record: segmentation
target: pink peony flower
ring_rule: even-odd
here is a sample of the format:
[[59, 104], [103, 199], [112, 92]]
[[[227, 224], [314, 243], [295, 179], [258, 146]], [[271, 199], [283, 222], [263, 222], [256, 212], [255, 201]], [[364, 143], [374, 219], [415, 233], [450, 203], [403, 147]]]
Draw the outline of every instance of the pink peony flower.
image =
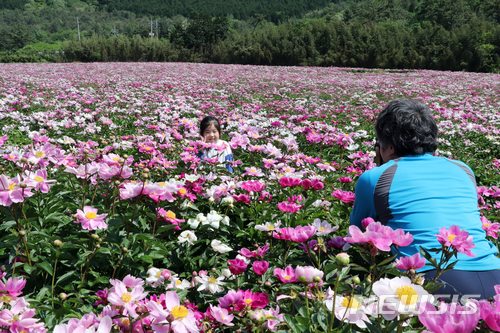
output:
[[479, 300], [480, 314], [481, 318], [491, 330], [496, 332], [500, 332], [500, 300], [496, 299], [492, 304], [486, 300]]
[[34, 318], [35, 314], [35, 310], [29, 308], [27, 303], [24, 298], [20, 298], [12, 302], [10, 309], [4, 309], [0, 311], [0, 327], [7, 327], [6, 331], [19, 333], [22, 332], [43, 332], [45, 331], [43, 323], [38, 323], [38, 319]]
[[114, 280], [113, 287], [109, 292], [107, 300], [112, 304], [116, 306], [121, 308], [123, 315], [128, 315], [134, 318], [138, 317], [136, 310], [138, 305], [138, 301], [139, 301], [145, 298], [147, 294], [144, 291], [143, 287], [139, 285], [132, 288], [127, 288], [127, 285], [123, 282], [118, 280]]
[[315, 235], [317, 229], [313, 226], [299, 226], [294, 228], [290, 227], [281, 228], [277, 229], [272, 234], [273, 238], [290, 241], [300, 243], [304, 242], [308, 240]]
[[36, 171], [36, 172], [29, 175], [29, 185], [35, 189], [43, 193], [48, 193], [50, 188], [56, 181], [54, 180], [48, 180], [47, 177], [47, 172], [45, 169], [41, 169]]
[[471, 253], [471, 249], [475, 247], [475, 244], [473, 243], [472, 236], [469, 236], [469, 233], [461, 229], [456, 225], [452, 225], [448, 230], [444, 227], [440, 229], [439, 234], [437, 234], [437, 238], [440, 243], [445, 246], [451, 247], [459, 253], [463, 253], [469, 256], [473, 257], [475, 255]]
[[209, 310], [212, 317], [218, 322], [224, 325], [229, 326], [235, 326], [233, 325], [235, 324], [231, 323], [234, 317], [232, 314], [229, 314], [228, 310], [221, 307], [217, 306], [210, 305]]
[[266, 307], [269, 303], [267, 294], [259, 292], [253, 292], [249, 290], [242, 290], [242, 297], [240, 301], [236, 306], [236, 310], [239, 311], [246, 308], [249, 309], [261, 309]]
[[157, 211], [157, 215], [165, 221], [176, 226], [174, 230], [178, 230], [182, 229], [178, 226], [182, 223], [186, 221], [183, 219], [179, 219], [177, 218], [175, 213], [170, 210], [166, 211], [162, 208], [158, 208]]
[[422, 324], [433, 333], [470, 333], [475, 329], [480, 318], [480, 312], [477, 308], [477, 304], [469, 304], [464, 306], [454, 303], [451, 304], [441, 303], [438, 310], [430, 303], [421, 304], [421, 313], [417, 316]]
[[406, 257], [402, 257], [396, 260], [395, 263], [395, 267], [401, 270], [409, 270], [411, 269], [416, 270], [425, 266], [426, 261], [425, 259], [421, 257], [419, 253], [414, 254], [414, 255]]
[[292, 266], [287, 266], [285, 269], [277, 268], [274, 269], [273, 274], [275, 276], [283, 283], [292, 283], [297, 281], [297, 278], [295, 274], [295, 271]]
[[266, 244], [262, 247], [256, 247], [258, 248], [254, 251], [252, 251], [247, 248], [243, 248], [239, 250], [239, 254], [247, 258], [255, 258], [257, 257], [262, 258], [266, 254], [269, 249], [269, 244]]
[[315, 268], [311, 266], [297, 266], [295, 269], [295, 273], [298, 281], [305, 283], [321, 282], [322, 278], [323, 278], [324, 272]]
[[181, 305], [179, 297], [175, 291], [167, 291], [163, 298], [164, 302], [164, 306], [160, 303], [153, 301], [149, 301], [146, 305], [153, 320], [152, 327], [154, 332], [194, 333], [200, 332], [196, 322], [195, 312], [194, 314], [192, 307], [187, 306], [187, 304]]
[[413, 237], [410, 233], [406, 233], [401, 229], [397, 229], [395, 230], [387, 226], [382, 225], [380, 222], [373, 222], [368, 225], [364, 233], [356, 226], [349, 226], [349, 233], [351, 235], [344, 238], [349, 243], [366, 243], [371, 245], [375, 248], [382, 251], [390, 251], [390, 247], [392, 244], [400, 246], [407, 246], [413, 241]]
[[5, 283], [0, 279], [0, 307], [1, 309], [4, 302], [8, 303], [17, 299], [17, 297], [21, 295], [22, 291], [26, 284], [26, 280], [22, 279], [23, 278], [10, 277]]
[[88, 206], [84, 206], [83, 211], [78, 208], [76, 215], [76, 223], [80, 223], [83, 229], [88, 230], [94, 230], [107, 229], [108, 226], [105, 221], [107, 214], [103, 214], [99, 215], [97, 213], [98, 209]]
[[489, 236], [495, 239], [497, 239], [500, 231], [500, 223], [494, 223], [490, 221], [485, 217], [481, 215], [482, 229], [486, 232], [487, 236]]
[[29, 187], [25, 188], [21, 188], [21, 179], [19, 175], [15, 177], [10, 179], [4, 175], [0, 175], [0, 205], [7, 207], [15, 203], [23, 202], [25, 198], [33, 195]]
[[132, 198], [139, 196], [142, 192], [144, 188], [144, 184], [142, 182], [136, 181], [128, 181], [130, 182], [126, 182], [121, 185], [119, 191], [121, 200], [124, 200]]
[[300, 186], [302, 186], [304, 190], [307, 190], [312, 189], [316, 191], [322, 190], [324, 187], [324, 186], [323, 182], [318, 179], [305, 179], [301, 181]]

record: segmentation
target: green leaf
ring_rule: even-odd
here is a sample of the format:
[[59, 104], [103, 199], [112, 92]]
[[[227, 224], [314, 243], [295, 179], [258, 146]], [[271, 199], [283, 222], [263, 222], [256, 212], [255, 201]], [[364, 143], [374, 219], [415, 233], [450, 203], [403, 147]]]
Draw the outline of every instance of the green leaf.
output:
[[36, 265], [38, 266], [44, 270], [51, 276], [53, 275], [53, 267], [47, 262], [41, 262]]
[[0, 230], [6, 230], [11, 228], [16, 225], [16, 222], [11, 220], [12, 221], [4, 221], [1, 223], [0, 224]]
[[383, 266], [395, 260], [397, 256], [396, 255], [392, 255], [394, 256], [391, 256], [385, 259], [378, 264], [377, 265], [378, 267]]
[[75, 271], [70, 271], [62, 275], [56, 280], [55, 285], [57, 285], [63, 281], [67, 279], [73, 275], [75, 275]]

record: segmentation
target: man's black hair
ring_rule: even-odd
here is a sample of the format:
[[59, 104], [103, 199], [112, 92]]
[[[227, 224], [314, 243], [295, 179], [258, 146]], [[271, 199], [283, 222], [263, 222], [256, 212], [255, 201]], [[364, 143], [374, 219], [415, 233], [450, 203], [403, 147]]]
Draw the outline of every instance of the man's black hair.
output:
[[433, 118], [431, 110], [425, 105], [420, 102], [413, 100], [395, 100], [390, 102], [387, 106], [378, 116], [375, 127], [378, 140], [381, 142], [382, 146], [393, 145], [396, 156], [418, 155], [426, 153], [433, 153], [437, 148], [437, 125]]

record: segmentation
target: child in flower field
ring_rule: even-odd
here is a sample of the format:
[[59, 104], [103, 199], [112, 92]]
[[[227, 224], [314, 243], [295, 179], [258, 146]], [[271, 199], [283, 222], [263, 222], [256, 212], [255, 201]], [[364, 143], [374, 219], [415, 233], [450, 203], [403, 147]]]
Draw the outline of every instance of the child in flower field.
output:
[[210, 146], [203, 150], [199, 156], [202, 160], [211, 161], [222, 163], [225, 163], [226, 169], [232, 173], [233, 169], [229, 162], [233, 161], [233, 156], [231, 148], [227, 142], [220, 139], [221, 133], [221, 127], [218, 119], [212, 116], [205, 116], [200, 123], [200, 134], [204, 142]]
[[[437, 126], [428, 107], [419, 102], [411, 100], [394, 100], [379, 115], [375, 126], [377, 138], [376, 152], [381, 164], [361, 175], [356, 186], [354, 207], [350, 217], [352, 225], [361, 227], [363, 218], [370, 217], [394, 229], [401, 229], [412, 234], [414, 241], [408, 246], [401, 247], [399, 255], [406, 257], [418, 254], [421, 246], [426, 249], [441, 248], [441, 243], [458, 251], [458, 260], [453, 269], [445, 272], [441, 278], [445, 285], [438, 293], [442, 294], [477, 295], [482, 298], [494, 297], [494, 286], [500, 283], [500, 260], [496, 246], [487, 240], [485, 232], [482, 228], [477, 198], [475, 177], [471, 169], [465, 163], [433, 155], [437, 147]], [[426, 272], [426, 278], [432, 278], [437, 271], [428, 263], [418, 271]], [[430, 253], [439, 262], [441, 253]]]

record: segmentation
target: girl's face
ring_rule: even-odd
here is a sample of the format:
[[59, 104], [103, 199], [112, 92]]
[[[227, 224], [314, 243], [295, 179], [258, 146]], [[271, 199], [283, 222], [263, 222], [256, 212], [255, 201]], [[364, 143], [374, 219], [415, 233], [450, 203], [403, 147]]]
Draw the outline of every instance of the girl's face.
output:
[[215, 126], [214, 124], [209, 124], [209, 125], [205, 130], [202, 135], [205, 142], [208, 143], [215, 143], [219, 140], [219, 136], [220, 136], [219, 132]]

